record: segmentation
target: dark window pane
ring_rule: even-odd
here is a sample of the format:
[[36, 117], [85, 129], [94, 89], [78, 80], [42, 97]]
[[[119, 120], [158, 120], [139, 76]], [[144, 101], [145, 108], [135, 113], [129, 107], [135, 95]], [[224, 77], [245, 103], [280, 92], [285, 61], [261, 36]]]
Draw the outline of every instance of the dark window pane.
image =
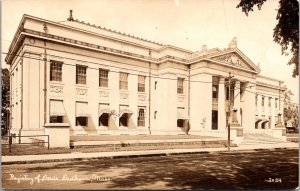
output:
[[76, 126], [87, 126], [87, 117], [76, 117]]

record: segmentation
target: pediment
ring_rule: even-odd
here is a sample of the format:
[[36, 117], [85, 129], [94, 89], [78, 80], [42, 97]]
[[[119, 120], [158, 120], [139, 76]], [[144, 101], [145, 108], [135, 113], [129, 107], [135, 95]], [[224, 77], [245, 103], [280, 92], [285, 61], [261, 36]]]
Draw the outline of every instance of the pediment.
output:
[[231, 51], [233, 52], [223, 53], [223, 54], [210, 57], [209, 59], [214, 61], [228, 65], [231, 65], [242, 69], [251, 70], [251, 71], [259, 73], [260, 71], [260, 69], [251, 61], [242, 54], [237, 51]]

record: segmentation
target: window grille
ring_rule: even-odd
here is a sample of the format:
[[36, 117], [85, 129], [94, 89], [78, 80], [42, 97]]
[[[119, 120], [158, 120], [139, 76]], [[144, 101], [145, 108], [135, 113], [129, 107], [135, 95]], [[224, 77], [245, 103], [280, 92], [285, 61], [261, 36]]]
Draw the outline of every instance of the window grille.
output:
[[184, 78], [178, 78], [177, 83], [177, 93], [182, 94], [183, 94], [183, 86]]
[[138, 79], [138, 92], [145, 92], [145, 76], [140, 76], [139, 74]]
[[62, 62], [55, 61], [51, 60], [50, 63], [50, 81], [62, 81]]
[[108, 73], [109, 71], [107, 70], [99, 69], [99, 86], [102, 87], [108, 87]]
[[81, 66], [77, 65], [76, 68], [76, 84], [86, 84], [86, 76], [87, 78], [86, 71], [87, 67], [83, 66]]
[[138, 112], [138, 126], [143, 127], [145, 126], [145, 109], [141, 108], [140, 108]]
[[122, 73], [121, 71], [120, 75], [119, 88], [119, 89], [123, 90], [127, 90], [128, 88], [128, 73]]

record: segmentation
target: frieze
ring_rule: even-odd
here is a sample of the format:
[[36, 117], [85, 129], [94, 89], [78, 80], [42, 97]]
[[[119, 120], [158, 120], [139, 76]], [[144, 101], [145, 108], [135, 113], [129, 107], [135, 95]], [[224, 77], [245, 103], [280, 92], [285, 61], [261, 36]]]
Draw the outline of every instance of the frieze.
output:
[[186, 59], [181, 58], [168, 55], [161, 58], [155, 58], [150, 56], [146, 56], [139, 54], [123, 51], [115, 49], [102, 46], [94, 44], [81, 41], [64, 37], [59, 36], [50, 34], [45, 34], [41, 32], [29, 29], [24, 29], [24, 32], [28, 33], [45, 37], [63, 41], [70, 43], [76, 44], [80, 45], [94, 48], [102, 50], [109, 51], [114, 53], [118, 53], [126, 55], [132, 56], [143, 59], [151, 60], [156, 62], [160, 62], [166, 59], [171, 59], [175, 61], [188, 62], [188, 60]]
[[60, 94], [58, 93], [63, 93], [63, 87], [62, 86], [58, 86], [50, 85], [50, 92], [56, 93]]
[[108, 98], [109, 96], [109, 92], [107, 91], [99, 91], [99, 96], [104, 98]]
[[126, 100], [129, 98], [129, 94], [127, 93], [120, 93], [120, 98]]
[[177, 96], [177, 101], [180, 102], [184, 102], [184, 99], [185, 97], [181, 95], [182, 96]]
[[138, 95], [138, 100], [141, 101], [146, 101], [146, 96], [144, 95]]
[[87, 91], [87, 89], [77, 88], [76, 89], [76, 95], [83, 96], [87, 96], [88, 89]]

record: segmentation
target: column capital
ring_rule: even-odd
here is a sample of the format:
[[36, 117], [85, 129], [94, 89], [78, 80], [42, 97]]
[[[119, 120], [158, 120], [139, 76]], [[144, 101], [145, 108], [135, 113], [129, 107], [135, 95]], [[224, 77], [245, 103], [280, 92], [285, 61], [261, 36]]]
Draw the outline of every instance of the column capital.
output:
[[236, 85], [240, 85], [242, 83], [238, 80], [236, 80], [235, 83]]
[[219, 77], [219, 84], [222, 84], [220, 83], [224, 84], [225, 82], [225, 77]]

